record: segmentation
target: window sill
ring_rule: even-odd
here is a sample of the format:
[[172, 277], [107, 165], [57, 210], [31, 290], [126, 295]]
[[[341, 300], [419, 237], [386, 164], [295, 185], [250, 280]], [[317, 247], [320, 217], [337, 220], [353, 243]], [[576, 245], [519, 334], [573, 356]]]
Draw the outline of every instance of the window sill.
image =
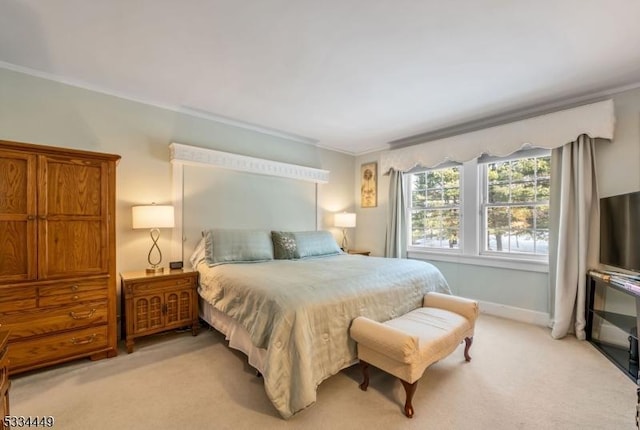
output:
[[549, 273], [549, 266], [547, 261], [541, 260], [528, 260], [489, 255], [475, 255], [475, 256], [449, 252], [440, 252], [426, 251], [413, 248], [408, 250], [408, 257], [416, 259], [425, 260], [440, 261], [454, 263], [474, 265], [516, 270], [545, 273]]

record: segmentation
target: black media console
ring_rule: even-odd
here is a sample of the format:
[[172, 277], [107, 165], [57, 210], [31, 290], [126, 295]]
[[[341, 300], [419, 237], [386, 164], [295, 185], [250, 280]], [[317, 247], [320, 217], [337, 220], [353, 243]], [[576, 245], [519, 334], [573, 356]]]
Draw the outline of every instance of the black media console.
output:
[[[640, 290], [636, 291], [629, 285], [614, 281], [610, 275], [595, 271], [590, 271], [587, 276], [586, 325], [586, 339], [591, 343], [631, 379], [637, 383], [639, 378], [638, 347], [638, 332], [640, 321]], [[635, 303], [635, 311], [629, 311], [629, 305], [621, 310], [619, 304], [633, 299]]]

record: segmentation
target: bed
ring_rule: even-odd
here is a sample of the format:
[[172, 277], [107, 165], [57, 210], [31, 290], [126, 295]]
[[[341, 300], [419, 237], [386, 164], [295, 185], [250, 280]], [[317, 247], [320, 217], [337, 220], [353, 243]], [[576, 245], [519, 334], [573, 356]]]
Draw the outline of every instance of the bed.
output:
[[[406, 313], [420, 306], [425, 293], [431, 291], [450, 293], [449, 287], [439, 270], [426, 262], [342, 254], [329, 232], [311, 232], [308, 237], [322, 236], [323, 240], [305, 248], [304, 235], [290, 236], [298, 245], [297, 251], [283, 256], [291, 258], [268, 258], [267, 243], [256, 245], [255, 241], [243, 251], [236, 248], [221, 259], [214, 256], [204, 257], [201, 249], [192, 262], [200, 274], [201, 317], [226, 335], [230, 346], [242, 350], [249, 357], [249, 363], [263, 374], [266, 394], [282, 417], [287, 418], [316, 402], [316, 388], [322, 381], [356, 362], [356, 345], [347, 334], [351, 321], [360, 314], [381, 322]], [[223, 233], [203, 245], [206, 250], [212, 250], [217, 245], [229, 246], [236, 238], [225, 243]], [[251, 258], [246, 261], [246, 249], [251, 249]], [[272, 249], [278, 249], [274, 240]], [[265, 252], [257, 251], [263, 245]], [[307, 252], [312, 247], [316, 252]]]

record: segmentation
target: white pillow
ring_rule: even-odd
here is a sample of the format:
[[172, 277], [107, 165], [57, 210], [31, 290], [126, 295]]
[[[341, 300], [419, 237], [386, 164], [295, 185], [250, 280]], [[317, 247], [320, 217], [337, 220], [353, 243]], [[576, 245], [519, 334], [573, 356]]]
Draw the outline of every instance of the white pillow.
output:
[[194, 269], [198, 266], [201, 262], [206, 260], [206, 242], [204, 237], [202, 237], [195, 249], [189, 260], [190, 263]]

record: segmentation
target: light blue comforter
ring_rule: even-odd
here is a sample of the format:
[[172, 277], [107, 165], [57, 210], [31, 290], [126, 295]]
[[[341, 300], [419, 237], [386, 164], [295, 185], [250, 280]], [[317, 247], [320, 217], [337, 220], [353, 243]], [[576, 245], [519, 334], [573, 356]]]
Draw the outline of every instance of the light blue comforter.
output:
[[338, 255], [327, 257], [299, 260], [276, 260], [258, 263], [230, 264], [209, 267], [205, 264], [200, 265], [200, 295], [215, 307], [240, 323], [248, 332], [255, 346], [268, 350], [263, 374], [266, 393], [281, 415], [286, 419], [315, 402], [317, 386], [325, 379], [354, 363], [357, 357], [355, 343], [349, 336], [349, 328], [352, 320], [360, 314], [382, 322], [420, 307], [425, 292], [434, 291], [450, 293], [447, 283], [438, 269], [426, 262], [350, 255]]

